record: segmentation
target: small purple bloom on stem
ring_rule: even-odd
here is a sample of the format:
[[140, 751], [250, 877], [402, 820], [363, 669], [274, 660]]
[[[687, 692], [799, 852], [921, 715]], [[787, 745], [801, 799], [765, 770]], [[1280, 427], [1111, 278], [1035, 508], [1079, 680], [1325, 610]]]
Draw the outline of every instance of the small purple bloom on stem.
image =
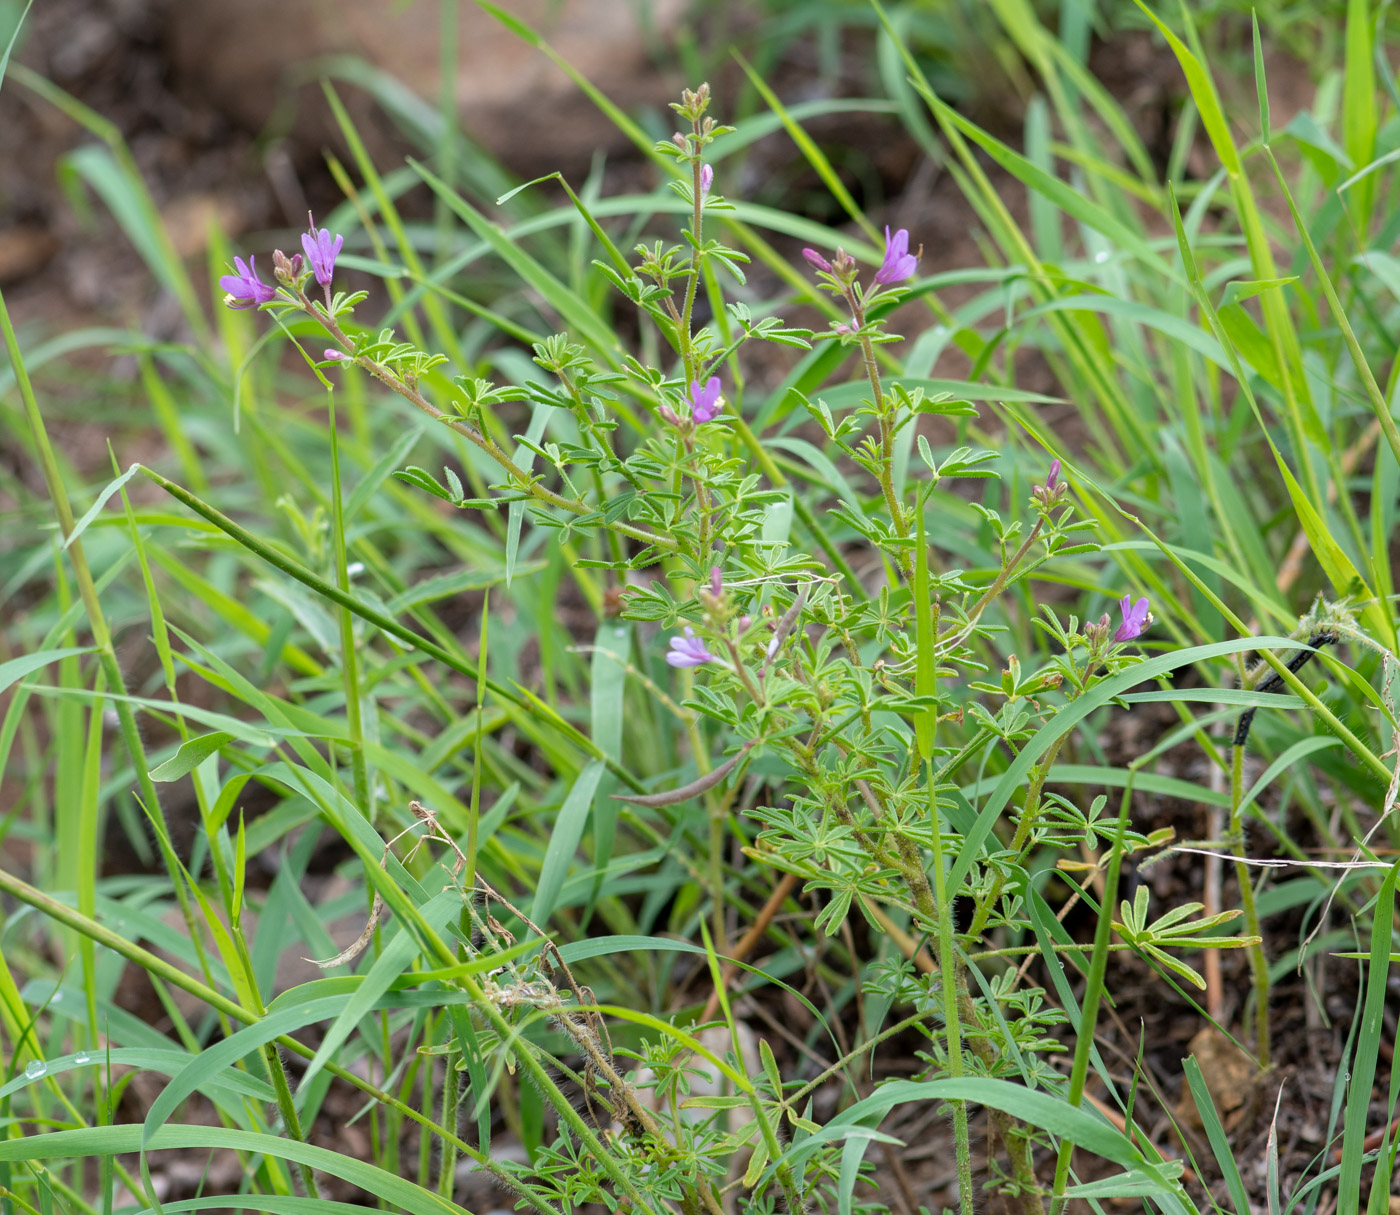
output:
[[714, 180], [714, 171], [712, 166], [705, 164], [700, 171], [700, 195], [702, 202], [708, 195]]
[[899, 229], [892, 236], [887, 225], [885, 231], [887, 247], [882, 265], [875, 275], [875, 283], [888, 285], [901, 282], [911, 277], [916, 272], [918, 257], [908, 253], [909, 235], [907, 229]]
[[227, 306], [239, 310], [256, 307], [275, 298], [276, 289], [260, 280], [257, 275], [254, 256], [250, 256], [246, 265], [242, 258], [234, 257], [236, 274], [222, 276], [219, 281], [221, 286], [227, 293], [225, 300]]
[[1119, 604], [1122, 617], [1122, 622], [1114, 633], [1112, 638], [1114, 642], [1124, 642], [1134, 639], [1144, 632], [1150, 622], [1149, 603], [1145, 597], [1133, 602], [1130, 595], [1125, 595]]
[[324, 350], [324, 359], [334, 361], [351, 361], [351, 356], [346, 354], [342, 351], [334, 348], [328, 348]]
[[831, 272], [833, 268], [831, 263], [829, 262], [815, 250], [811, 248], [803, 248], [802, 253], [803, 257], [814, 267], [819, 270], [825, 272]]
[[1058, 483], [1061, 466], [1061, 460], [1055, 459], [1050, 466], [1045, 485], [1046, 491], [1053, 493]]
[[717, 565], [711, 568], [709, 586], [710, 594], [716, 599], [720, 598], [723, 592], [723, 584], [721, 568]]
[[658, 408], [658, 414], [664, 421], [671, 425], [675, 426], [680, 424], [681, 420], [678, 414], [668, 404], [662, 403]]
[[721, 384], [719, 377], [710, 377], [703, 387], [697, 381], [690, 384], [690, 395], [692, 404], [691, 417], [696, 424], [704, 424], [713, 420], [722, 409]]
[[667, 663], [676, 668], [695, 667], [714, 660], [714, 656], [708, 651], [703, 640], [696, 636], [693, 629], [687, 626], [684, 630], [684, 637], [672, 637], [669, 644], [670, 649], [666, 656]]
[[335, 261], [343, 245], [343, 236], [337, 235], [332, 237], [328, 229], [315, 230], [313, 222], [312, 231], [301, 236], [302, 246], [317, 281], [323, 287], [329, 287], [333, 278]]

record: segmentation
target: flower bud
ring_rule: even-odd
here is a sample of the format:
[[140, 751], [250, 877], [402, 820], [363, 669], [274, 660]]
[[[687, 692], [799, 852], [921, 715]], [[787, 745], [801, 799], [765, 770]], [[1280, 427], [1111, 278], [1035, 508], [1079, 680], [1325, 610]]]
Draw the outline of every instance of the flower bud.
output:
[[279, 249], [273, 252], [274, 274], [278, 281], [288, 286], [294, 286], [302, 273], [303, 261], [302, 255], [298, 253], [289, 257]]
[[1044, 485], [1035, 485], [1032, 490], [1032, 501], [1046, 511], [1068, 496], [1069, 488], [1068, 483], [1060, 481], [1061, 462], [1057, 457], [1050, 465]]

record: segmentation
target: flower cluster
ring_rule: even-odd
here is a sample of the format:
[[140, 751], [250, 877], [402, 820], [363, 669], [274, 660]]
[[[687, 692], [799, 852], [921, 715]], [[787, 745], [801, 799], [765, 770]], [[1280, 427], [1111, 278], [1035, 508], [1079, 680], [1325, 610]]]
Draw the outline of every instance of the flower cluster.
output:
[[1051, 463], [1044, 484], [1032, 487], [1032, 502], [1042, 510], [1048, 510], [1068, 497], [1069, 485], [1060, 480], [1061, 462], [1057, 457]]
[[[333, 280], [336, 260], [344, 244], [344, 236], [331, 234], [327, 228], [317, 229], [309, 214], [310, 228], [300, 239], [305, 255], [298, 253], [289, 257], [279, 249], [273, 252], [274, 274], [278, 281], [300, 297], [302, 279], [311, 274], [328, 295]], [[255, 256], [250, 255], [246, 264], [240, 256], [234, 258], [236, 273], [222, 276], [218, 282], [225, 292], [224, 305], [237, 310], [257, 308], [277, 298], [276, 288], [262, 281], [256, 271]]]
[[[898, 229], [892, 236], [887, 225], [885, 231], [886, 248], [882, 263], [874, 277], [874, 283], [884, 286], [892, 285], [905, 281], [914, 275], [922, 249], [916, 254], [909, 254], [909, 232], [905, 229]], [[844, 250], [838, 248], [833, 263], [811, 248], [804, 248], [801, 255], [818, 271], [848, 283], [852, 280], [855, 263]]]

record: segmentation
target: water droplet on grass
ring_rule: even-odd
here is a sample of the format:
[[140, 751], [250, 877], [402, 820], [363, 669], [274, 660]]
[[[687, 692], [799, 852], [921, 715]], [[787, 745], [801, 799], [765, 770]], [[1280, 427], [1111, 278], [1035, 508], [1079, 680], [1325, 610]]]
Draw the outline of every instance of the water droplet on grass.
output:
[[25, 1067], [25, 1074], [28, 1079], [36, 1079], [44, 1075], [48, 1069], [44, 1062], [37, 1060], [33, 1060]]
[[89, 1053], [85, 1051], [79, 1051], [74, 1057], [74, 1063], [78, 1065], [84, 1065], [92, 1061]]

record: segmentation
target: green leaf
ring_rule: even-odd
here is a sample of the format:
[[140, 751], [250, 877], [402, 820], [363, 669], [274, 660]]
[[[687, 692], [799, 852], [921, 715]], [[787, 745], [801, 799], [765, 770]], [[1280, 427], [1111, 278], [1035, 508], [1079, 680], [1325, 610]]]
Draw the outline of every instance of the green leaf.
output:
[[1344, 1123], [1341, 1167], [1338, 1194], [1360, 1194], [1360, 1176], [1365, 1149], [1364, 1141], [1370, 1130], [1370, 1111], [1372, 1088], [1384, 1031], [1383, 1016], [1390, 973], [1390, 953], [1394, 920], [1397, 879], [1400, 875], [1400, 860], [1390, 867], [1378, 894], [1374, 911], [1365, 992], [1359, 1013], [1360, 1027], [1351, 1064]]
[[1191, 51], [1147, 6], [1142, 0], [1136, 0], [1137, 4], [1161, 32], [1178, 61], [1186, 78], [1188, 87], [1219, 160], [1231, 177], [1238, 177], [1241, 172], [1241, 162], [1212, 79], [1206, 69]]
[[535, 923], [543, 928], [554, 909], [559, 894], [579, 846], [604, 769], [602, 762], [595, 760], [586, 766], [575, 781], [555, 820], [542, 866], [530, 917]]
[[150, 771], [151, 779], [157, 782], [168, 782], [176, 780], [186, 775], [227, 743], [233, 740], [234, 735], [225, 731], [218, 731], [191, 738], [182, 744], [175, 755]]
[[135, 463], [127, 471], [108, 483], [93, 504], [76, 523], [73, 529], [64, 540], [62, 548], [66, 549], [82, 534], [101, 511], [109, 499], [121, 489], [132, 476], [141, 469], [141, 464]]
[[4, 692], [13, 684], [27, 675], [61, 659], [93, 652], [94, 647], [71, 647], [59, 649], [42, 651], [16, 658], [0, 664], [0, 693]]
[[343, 512], [344, 523], [347, 528], [354, 518], [413, 447], [426, 430], [423, 426], [409, 428], [401, 434], [356, 486], [346, 503]]
[[[414, 1215], [446, 1215], [461, 1209], [400, 1176], [335, 1150], [314, 1146], [286, 1137], [213, 1126], [162, 1125], [143, 1138], [143, 1127], [130, 1124], [93, 1127], [26, 1136], [0, 1143], [0, 1161], [68, 1160], [150, 1151], [172, 1150], [195, 1153], [219, 1150], [269, 1156], [301, 1164], [340, 1179]], [[259, 1196], [258, 1207], [264, 1206], [264, 1196]]]
[[1075, 1144], [1101, 1158], [1128, 1168], [1135, 1168], [1158, 1185], [1158, 1195], [1175, 1194], [1176, 1186], [1163, 1167], [1147, 1161], [1128, 1137], [1098, 1115], [1066, 1104], [1062, 1099], [1003, 1080], [970, 1078], [922, 1082], [897, 1080], [880, 1086], [872, 1095], [848, 1107], [811, 1136], [789, 1146], [777, 1163], [796, 1168], [825, 1143], [845, 1140], [850, 1134], [869, 1133], [869, 1121], [882, 1119], [894, 1106], [914, 1102], [963, 1100], [1008, 1112], [1020, 1119]]

